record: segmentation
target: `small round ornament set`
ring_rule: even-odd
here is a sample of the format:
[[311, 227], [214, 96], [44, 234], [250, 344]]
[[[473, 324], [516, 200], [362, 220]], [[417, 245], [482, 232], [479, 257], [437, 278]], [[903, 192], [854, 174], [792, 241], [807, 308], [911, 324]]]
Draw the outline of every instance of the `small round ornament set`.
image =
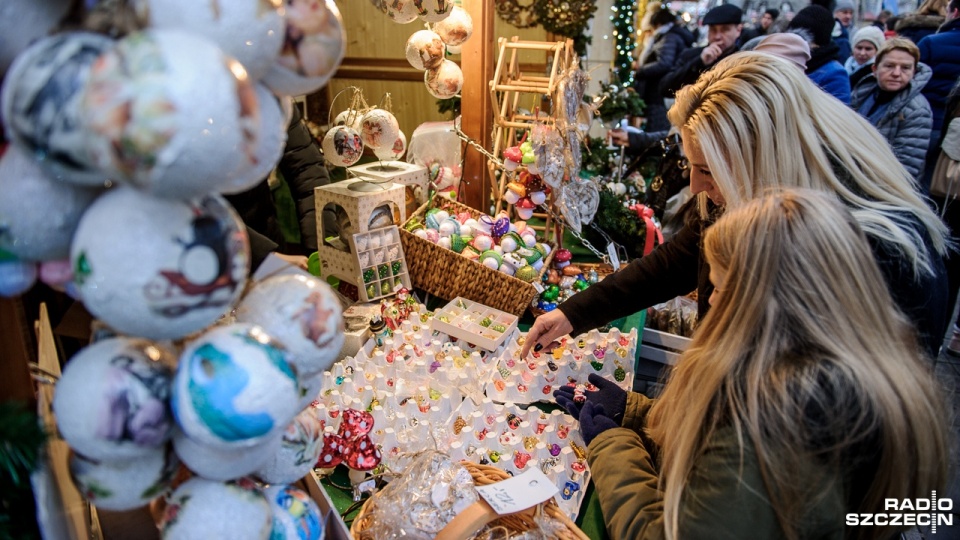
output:
[[543, 291], [531, 302], [531, 306], [543, 311], [551, 311], [563, 302], [573, 295], [600, 281], [600, 276], [596, 269], [592, 268], [586, 271], [571, 263], [572, 255], [569, 250], [561, 248], [556, 251], [550, 268], [542, 275]]
[[416, 69], [425, 72], [424, 82], [430, 94], [439, 99], [447, 99], [456, 96], [461, 90], [463, 83], [463, 73], [459, 66], [454, 62], [445, 58], [446, 54], [459, 54], [461, 46], [471, 37], [473, 30], [472, 18], [466, 10], [454, 4], [453, 0], [372, 0], [374, 5], [394, 21], [401, 24], [411, 23], [419, 18], [428, 24], [428, 28], [414, 33], [407, 41], [405, 51], [408, 62]]
[[354, 165], [362, 155], [364, 146], [370, 148], [380, 160], [399, 160], [406, 151], [407, 140], [392, 112], [392, 99], [388, 92], [382, 100], [382, 108], [369, 106], [363, 97], [362, 90], [357, 87], [349, 87], [340, 92], [351, 90], [352, 94], [350, 107], [336, 116], [334, 124], [323, 137], [322, 146], [326, 160], [336, 166], [347, 167]]

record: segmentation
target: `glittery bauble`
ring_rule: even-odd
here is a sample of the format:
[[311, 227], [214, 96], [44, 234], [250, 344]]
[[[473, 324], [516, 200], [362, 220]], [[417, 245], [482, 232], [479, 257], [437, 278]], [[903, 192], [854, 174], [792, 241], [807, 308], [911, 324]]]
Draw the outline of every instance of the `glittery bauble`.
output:
[[445, 59], [437, 70], [429, 70], [425, 72], [425, 83], [429, 92], [435, 97], [439, 99], [448, 99], [458, 94], [463, 86], [463, 74], [460, 68], [455, 62]]
[[344, 125], [339, 125], [331, 128], [326, 134], [322, 142], [322, 146], [324, 153], [324, 158], [333, 165], [343, 167], [347, 167], [356, 163], [362, 155], [363, 149], [363, 142], [359, 133], [352, 128]]
[[440, 22], [449, 16], [454, 7], [454, 0], [413, 0], [417, 9], [418, 15], [424, 22], [435, 23]]
[[393, 114], [383, 109], [373, 109], [365, 114], [361, 121], [361, 140], [368, 147], [375, 150], [385, 147], [392, 148], [400, 134], [399, 124]]
[[405, 54], [408, 61], [413, 68], [420, 70], [434, 70], [439, 68], [444, 61], [445, 47], [444, 42], [438, 34], [430, 30], [421, 30], [416, 32], [408, 38], [405, 48]]
[[313, 93], [325, 85], [337, 70], [346, 52], [346, 34], [340, 12], [334, 0], [286, 0], [286, 38], [279, 57], [263, 79], [264, 83], [279, 95], [297, 96]]
[[531, 265], [526, 265], [522, 266], [516, 270], [515, 277], [523, 281], [528, 282], [533, 282], [537, 277], [537, 272]]
[[437, 23], [433, 29], [441, 38], [447, 46], [460, 46], [471, 37], [473, 30], [473, 24], [472, 19], [468, 12], [457, 5], [451, 12], [447, 18]]

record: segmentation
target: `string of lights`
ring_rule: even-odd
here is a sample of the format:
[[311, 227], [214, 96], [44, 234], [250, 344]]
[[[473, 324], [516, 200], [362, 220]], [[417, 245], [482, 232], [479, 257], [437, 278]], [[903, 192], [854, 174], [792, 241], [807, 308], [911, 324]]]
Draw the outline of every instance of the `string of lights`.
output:
[[610, 20], [613, 24], [614, 43], [615, 47], [614, 68], [617, 79], [624, 85], [632, 85], [634, 78], [634, 72], [632, 68], [632, 53], [636, 46], [635, 24], [636, 4], [634, 0], [615, 0], [611, 10]]

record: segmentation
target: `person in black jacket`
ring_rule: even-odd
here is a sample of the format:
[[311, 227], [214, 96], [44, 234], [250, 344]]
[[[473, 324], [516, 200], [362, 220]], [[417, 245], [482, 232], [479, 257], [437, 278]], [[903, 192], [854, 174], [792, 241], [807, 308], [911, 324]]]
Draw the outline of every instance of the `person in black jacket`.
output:
[[[722, 61], [693, 85], [681, 90], [668, 116], [672, 124], [681, 128], [685, 156], [689, 164], [691, 190], [697, 201], [687, 207], [684, 227], [669, 241], [536, 319], [527, 336], [521, 358], [533, 347], [538, 351], [567, 333], [574, 336], [647, 307], [697, 289], [699, 316], [705, 315], [713, 288], [709, 280], [710, 269], [702, 255], [702, 234], [725, 208], [737, 208], [775, 188], [804, 187], [828, 193], [847, 205], [865, 232], [893, 297], [913, 325], [928, 353], [935, 356], [943, 339], [949, 302], [943, 258], [948, 248], [946, 227], [923, 199], [913, 181], [881, 135], [857, 113], [816, 88], [795, 64], [777, 56], [761, 52], [743, 52]], [[823, 324], [845, 324], [841, 321], [827, 321]]]
[[650, 21], [655, 30], [652, 44], [641, 53], [639, 61], [640, 67], [636, 70], [634, 88], [645, 102], [646, 131], [659, 131], [669, 129], [663, 96], [659, 89], [660, 79], [674, 68], [679, 57], [693, 42], [693, 35], [681, 25], [676, 24], [676, 15], [665, 8], [655, 12]]
[[780, 14], [779, 10], [774, 8], [766, 9], [760, 20], [759, 24], [744, 29], [741, 36], [741, 42], [745, 43], [755, 38], [768, 35], [774, 32], [774, 23], [778, 18]]
[[743, 14], [741, 9], [731, 4], [724, 4], [711, 9], [704, 17], [702, 23], [708, 27], [708, 44], [704, 47], [688, 49], [680, 56], [677, 67], [661, 79], [660, 90], [664, 97], [672, 98], [681, 87], [696, 82], [700, 75], [712, 67], [718, 62], [737, 51], [743, 27], [742, 22]]
[[[251, 268], [256, 269], [269, 253], [275, 252], [292, 264], [306, 269], [307, 260], [304, 255], [316, 251], [318, 246], [316, 217], [314, 205], [314, 188], [330, 183], [329, 173], [324, 166], [324, 158], [315, 140], [303, 122], [299, 108], [294, 106], [291, 121], [288, 127], [286, 145], [277, 169], [288, 185], [295, 201], [301, 239], [299, 245], [290, 245], [285, 241], [277, 219], [277, 209], [267, 178], [246, 192], [225, 196], [245, 223], [250, 240]], [[330, 224], [334, 223], [333, 216], [324, 216]]]

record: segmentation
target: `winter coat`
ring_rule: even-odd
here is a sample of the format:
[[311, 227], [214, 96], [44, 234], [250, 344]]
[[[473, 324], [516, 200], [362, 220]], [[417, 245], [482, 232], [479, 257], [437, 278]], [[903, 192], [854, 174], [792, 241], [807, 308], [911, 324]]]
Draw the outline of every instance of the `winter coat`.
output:
[[837, 45], [831, 42], [829, 46], [814, 48], [811, 52], [811, 58], [807, 64], [806, 73], [811, 80], [826, 92], [846, 104], [850, 103], [850, 81], [849, 76], [841, 63], [835, 59], [839, 49]]
[[[684, 225], [671, 240], [655, 248], [651, 254], [632, 261], [614, 274], [563, 302], [558, 307], [572, 325], [571, 335], [578, 335], [611, 321], [695, 290], [698, 294], [698, 314], [702, 319], [709, 309], [708, 299], [714, 288], [709, 279], [709, 266], [702, 254], [702, 232], [713, 222], [701, 220], [694, 198], [682, 211]], [[892, 248], [873, 237], [868, 237], [873, 252], [895, 302], [918, 329], [921, 344], [935, 357], [943, 339], [948, 310], [952, 308], [952, 299], [947, 299], [947, 285], [943, 261], [933, 248], [931, 240], [920, 223], [913, 218], [907, 218], [913, 227], [920, 232], [932, 260], [933, 274], [914, 275], [911, 263], [905, 260]]]
[[843, 26], [839, 20], [835, 19], [835, 28], [832, 35], [833, 41], [838, 47], [837, 57], [837, 61], [843, 65], [847, 59], [851, 57], [852, 51], [852, 45], [850, 41], [851, 38], [848, 27]]
[[851, 107], [870, 121], [891, 145], [897, 158], [914, 178], [919, 179], [922, 172], [930, 139], [932, 116], [930, 105], [920, 92], [931, 79], [932, 71], [926, 64], [919, 63], [915, 74], [909, 85], [897, 93], [890, 102], [869, 114], [881, 90], [875, 75], [869, 75], [862, 80], [853, 91], [851, 97]]
[[944, 17], [937, 15], [918, 14], [914, 13], [905, 16], [899, 20], [895, 26], [895, 31], [900, 37], [904, 37], [918, 44], [920, 40], [929, 35], [935, 34], [940, 26], [944, 23]]
[[680, 56], [693, 42], [693, 37], [690, 32], [681, 26], [673, 25], [669, 30], [655, 37], [653, 47], [643, 66], [639, 67], [635, 74], [635, 88], [642, 98], [647, 108], [645, 115], [648, 119], [647, 130], [658, 130], [669, 129], [669, 124], [666, 119], [666, 108], [659, 87], [660, 79], [672, 70], [677, 64], [677, 60]]
[[680, 57], [677, 63], [677, 67], [665, 75], [661, 80], [659, 89], [665, 98], [673, 98], [678, 90], [684, 86], [695, 83], [701, 74], [714, 66], [721, 60], [738, 51], [740, 42], [738, 41], [731, 49], [725, 52], [713, 63], [706, 66], [701, 59], [701, 53], [705, 47], [697, 47], [686, 50]]
[[933, 144], [937, 143], [942, 128], [946, 101], [948, 95], [960, 76], [960, 19], [954, 19], [944, 24], [936, 34], [924, 38], [917, 44], [920, 51], [920, 61], [929, 66], [932, 71], [932, 78], [922, 92], [930, 104], [933, 116], [932, 132]]

